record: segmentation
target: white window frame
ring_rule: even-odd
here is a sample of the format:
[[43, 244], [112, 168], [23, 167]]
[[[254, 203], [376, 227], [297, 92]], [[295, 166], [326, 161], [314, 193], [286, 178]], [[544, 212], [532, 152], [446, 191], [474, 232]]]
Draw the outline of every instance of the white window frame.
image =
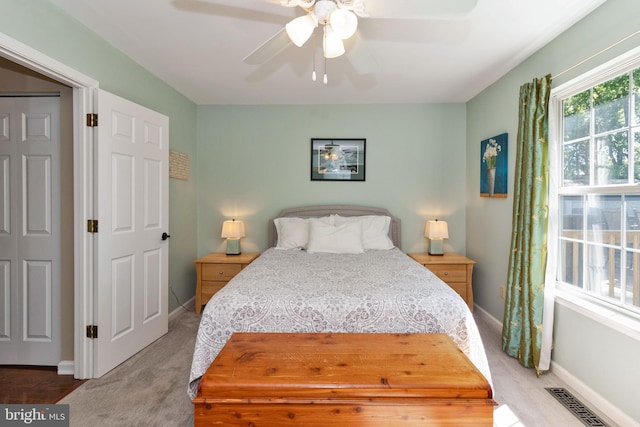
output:
[[[549, 179], [549, 201], [548, 264], [546, 273], [548, 278], [547, 285], [555, 283], [555, 302], [569, 308], [610, 327], [624, 334], [640, 341], [640, 315], [617, 305], [608, 302], [573, 286], [555, 281], [557, 264], [559, 211], [558, 202], [561, 191], [560, 187], [562, 174], [560, 160], [562, 156], [562, 125], [563, 115], [562, 100], [591, 88], [616, 77], [624, 73], [640, 67], [640, 46], [555, 88], [551, 90], [549, 105], [549, 158], [550, 162]], [[620, 187], [612, 186], [600, 189], [619, 193]], [[636, 184], [638, 191], [640, 193], [640, 185]], [[632, 185], [625, 185], [626, 189]]]

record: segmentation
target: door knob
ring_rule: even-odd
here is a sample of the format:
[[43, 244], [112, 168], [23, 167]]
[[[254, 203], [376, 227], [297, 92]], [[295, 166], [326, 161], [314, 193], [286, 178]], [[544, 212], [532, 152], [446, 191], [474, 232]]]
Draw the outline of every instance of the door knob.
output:
[[171, 237], [170, 235], [165, 232], [164, 231], [161, 237], [161, 238], [163, 241], [166, 240]]

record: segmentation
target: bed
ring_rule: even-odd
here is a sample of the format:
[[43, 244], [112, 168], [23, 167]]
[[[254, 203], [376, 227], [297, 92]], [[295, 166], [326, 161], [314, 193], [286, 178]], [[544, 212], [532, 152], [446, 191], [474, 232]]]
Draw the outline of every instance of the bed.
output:
[[385, 209], [356, 206], [331, 205], [284, 209], [269, 224], [269, 248], [212, 297], [203, 311], [195, 346], [187, 393], [192, 400], [196, 395], [200, 378], [234, 332], [433, 333], [447, 333], [491, 384], [491, 377], [485, 352], [477, 327], [467, 305], [459, 295], [433, 274], [400, 250], [401, 222]]

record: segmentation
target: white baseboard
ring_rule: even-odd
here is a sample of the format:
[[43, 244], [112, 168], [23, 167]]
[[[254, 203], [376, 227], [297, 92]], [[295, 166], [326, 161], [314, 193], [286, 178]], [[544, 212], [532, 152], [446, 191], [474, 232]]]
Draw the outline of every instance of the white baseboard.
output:
[[[640, 427], [640, 423], [627, 415], [602, 396], [589, 387], [576, 377], [571, 374], [565, 369], [552, 360], [550, 369], [556, 376], [587, 401], [582, 403], [593, 405], [600, 412], [621, 426]], [[482, 317], [488, 320], [501, 330], [502, 328], [502, 323], [488, 312], [475, 304], [474, 309], [478, 311]]]
[[74, 370], [75, 365], [73, 360], [68, 360], [70, 361], [60, 361], [57, 367], [57, 374], [60, 375], [74, 375], [75, 371]]
[[480, 314], [492, 323], [493, 323], [495, 327], [499, 328], [501, 331], [503, 326], [502, 322], [493, 316], [487, 311], [481, 307], [477, 305], [474, 305], [474, 312], [477, 310]]
[[602, 396], [589, 387], [558, 364], [552, 361], [551, 364], [551, 371], [560, 379], [572, 388], [577, 393], [609, 418], [616, 423], [622, 426], [635, 427], [640, 427], [640, 423], [627, 415]]
[[169, 312], [168, 321], [170, 322], [176, 317], [180, 314], [184, 312], [185, 309], [192, 311], [194, 311], [195, 307], [195, 296], [188, 300], [181, 305], [180, 305], [176, 308], [170, 313]]

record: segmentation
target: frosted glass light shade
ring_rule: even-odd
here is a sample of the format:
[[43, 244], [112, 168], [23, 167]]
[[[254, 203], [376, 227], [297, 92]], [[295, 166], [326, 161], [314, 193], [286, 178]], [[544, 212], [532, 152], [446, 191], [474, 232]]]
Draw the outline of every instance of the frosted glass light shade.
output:
[[291, 40], [296, 46], [301, 47], [310, 37], [314, 30], [318, 25], [318, 21], [312, 13], [296, 18], [291, 21], [285, 26], [287, 34]]
[[347, 39], [354, 35], [358, 24], [357, 16], [351, 11], [343, 9], [336, 9], [331, 14], [329, 20], [332, 29], [336, 34], [336, 35], [342, 39]]
[[332, 30], [330, 26], [325, 26], [325, 34], [323, 38], [323, 44], [324, 56], [327, 58], [333, 58], [338, 57], [345, 53], [344, 45], [341, 38]]

